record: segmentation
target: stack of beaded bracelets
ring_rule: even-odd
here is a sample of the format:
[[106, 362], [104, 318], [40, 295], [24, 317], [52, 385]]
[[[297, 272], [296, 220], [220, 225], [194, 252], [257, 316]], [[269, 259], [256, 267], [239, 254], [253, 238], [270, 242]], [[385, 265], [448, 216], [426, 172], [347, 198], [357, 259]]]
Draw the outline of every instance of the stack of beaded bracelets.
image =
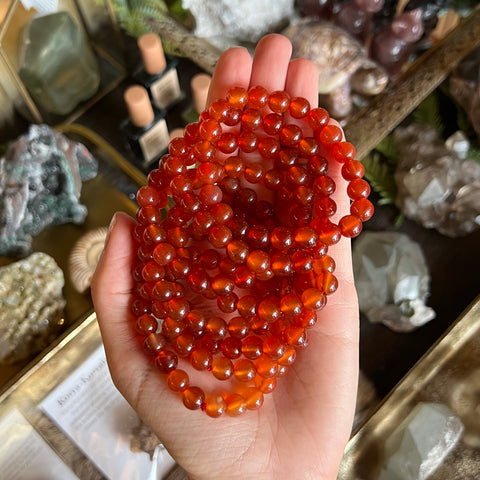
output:
[[[325, 306], [327, 296], [337, 289], [334, 259], [327, 254], [328, 247], [338, 242], [342, 236], [354, 237], [362, 231], [362, 223], [373, 215], [373, 206], [367, 198], [370, 192], [362, 164], [355, 159], [355, 148], [343, 139], [342, 129], [329, 123], [329, 114], [322, 108], [311, 108], [307, 100], [300, 97], [292, 98], [284, 91], [269, 93], [261, 86], [248, 89], [233, 87], [224, 99], [215, 101], [200, 115], [199, 122], [187, 125], [183, 138], [173, 139], [157, 170], [150, 172], [147, 186], [140, 188], [137, 195], [139, 207], [134, 235], [137, 245], [137, 263], [133, 274], [136, 285], [132, 307], [136, 331], [171, 390], [178, 393], [187, 408], [204, 410], [211, 418], [225, 414], [235, 416], [263, 405], [263, 395], [274, 390], [277, 378], [284, 375], [295, 359], [297, 349], [308, 345], [307, 330], [316, 324], [318, 311]], [[351, 201], [350, 214], [343, 216], [336, 225], [332, 220], [337, 208], [332, 196], [336, 186], [328, 171], [332, 161], [341, 164], [341, 174], [348, 183], [347, 193]], [[210, 391], [190, 383], [189, 367], [213, 376], [219, 385]], [[311, 134], [304, 136], [302, 126]]]

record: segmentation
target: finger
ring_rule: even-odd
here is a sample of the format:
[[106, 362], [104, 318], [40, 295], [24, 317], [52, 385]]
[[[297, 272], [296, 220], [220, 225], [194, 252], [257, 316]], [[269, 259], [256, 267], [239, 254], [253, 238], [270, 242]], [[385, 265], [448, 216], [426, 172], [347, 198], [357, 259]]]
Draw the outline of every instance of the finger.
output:
[[235, 86], [242, 87], [248, 89], [251, 74], [252, 64], [252, 60], [250, 54], [245, 48], [239, 47], [234, 47], [229, 49], [221, 55], [216, 65], [211, 82], [207, 102], [207, 106], [216, 99], [225, 98], [229, 89]]
[[294, 59], [289, 64], [286, 77], [285, 90], [289, 93], [291, 97], [297, 97], [297, 96], [305, 98], [309, 101], [311, 108], [317, 107], [318, 103], [318, 71], [316, 66], [308, 60], [304, 59]]
[[138, 345], [134, 338], [131, 322], [128, 321], [132, 291], [134, 284], [132, 273], [135, 256], [135, 248], [133, 236], [134, 220], [124, 213], [117, 213], [112, 220], [104, 249], [93, 278], [91, 287], [92, 297], [107, 356], [112, 360], [109, 364], [114, 365], [122, 364], [121, 358], [125, 353], [125, 349], [138, 351]]
[[259, 85], [264, 87], [268, 92], [272, 92], [276, 90], [283, 90], [285, 87], [285, 82], [292, 51], [292, 46], [289, 40], [284, 36], [277, 34], [271, 34], [264, 37], [258, 42], [254, 55], [250, 83], [250, 87]]

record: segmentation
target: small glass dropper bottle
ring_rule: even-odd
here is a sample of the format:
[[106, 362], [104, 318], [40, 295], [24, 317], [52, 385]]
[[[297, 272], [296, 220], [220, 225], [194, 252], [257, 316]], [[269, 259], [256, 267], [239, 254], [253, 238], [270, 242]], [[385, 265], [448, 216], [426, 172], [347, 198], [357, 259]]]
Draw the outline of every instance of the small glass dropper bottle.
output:
[[123, 122], [122, 129], [128, 134], [128, 140], [132, 150], [144, 168], [148, 167], [164, 153], [168, 147], [169, 143], [169, 134], [165, 118], [165, 112], [158, 110], [152, 106], [147, 90], [143, 87], [139, 85], [135, 85], [126, 89], [124, 93], [124, 100], [130, 117]]
[[180, 86], [177, 70], [176, 69], [177, 61], [172, 57], [165, 55], [159, 36], [153, 33], [149, 33], [140, 36], [137, 42], [142, 60], [143, 68], [132, 75], [136, 80], [147, 89], [151, 98], [153, 104], [160, 109], [167, 109], [181, 100], [184, 96]]

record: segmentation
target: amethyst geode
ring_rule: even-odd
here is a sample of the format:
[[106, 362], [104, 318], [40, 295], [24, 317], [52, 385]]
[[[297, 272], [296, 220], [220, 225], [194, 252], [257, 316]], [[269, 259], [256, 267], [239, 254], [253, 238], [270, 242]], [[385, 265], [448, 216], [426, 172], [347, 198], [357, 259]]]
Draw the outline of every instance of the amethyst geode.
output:
[[79, 224], [83, 222], [87, 214], [87, 208], [79, 203], [82, 183], [96, 176], [98, 167], [97, 161], [81, 143], [72, 141], [60, 133], [56, 132], [46, 125], [32, 125], [27, 133], [10, 144], [5, 156], [0, 159], [0, 255], [9, 256], [24, 256], [30, 252], [32, 238], [46, 228], [55, 224], [74, 223]]

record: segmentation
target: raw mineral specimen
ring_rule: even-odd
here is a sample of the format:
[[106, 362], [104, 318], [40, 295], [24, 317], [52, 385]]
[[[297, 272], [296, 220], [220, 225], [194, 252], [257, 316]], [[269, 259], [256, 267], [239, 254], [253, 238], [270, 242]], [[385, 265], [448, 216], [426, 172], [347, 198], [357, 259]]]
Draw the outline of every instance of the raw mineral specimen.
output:
[[194, 34], [199, 37], [207, 39], [222, 50], [239, 42], [256, 42], [264, 35], [286, 24], [294, 15], [294, 0], [277, 0], [273, 3], [269, 0], [244, 0], [240, 2], [233, 2], [229, 0], [182, 0], [183, 8], [190, 10], [195, 19], [196, 26]]
[[66, 303], [62, 294], [62, 289], [64, 285], [64, 276], [62, 270], [58, 267], [53, 258], [44, 253], [36, 252], [26, 258], [0, 268], [0, 363], [12, 363], [25, 359], [43, 348], [54, 338], [63, 322], [63, 310]]
[[460, 420], [445, 405], [432, 403], [419, 403], [385, 442], [385, 461], [377, 480], [426, 480], [438, 467], [447, 455], [456, 445], [463, 432], [463, 426]]
[[425, 304], [429, 291], [430, 278], [425, 260], [420, 246], [405, 234], [393, 232], [365, 232], [354, 242], [353, 255], [353, 264], [360, 309], [367, 316], [370, 321], [375, 323], [379, 322], [383, 323], [394, 331], [405, 332], [411, 331], [431, 320], [435, 317], [435, 312]]
[[31, 238], [52, 225], [72, 222], [78, 224], [83, 222], [87, 214], [87, 208], [79, 203], [82, 182], [97, 176], [98, 163], [84, 145], [70, 140], [46, 125], [32, 125], [27, 133], [10, 144], [5, 156], [0, 159], [0, 255], [27, 255], [31, 250]]
[[480, 228], [480, 162], [465, 157], [469, 144], [465, 137], [459, 132], [445, 142], [440, 138], [432, 126], [412, 125], [405, 128], [397, 128], [394, 134], [400, 153], [400, 159], [395, 174], [395, 179], [398, 189], [396, 204], [408, 218], [418, 220], [424, 227], [437, 229], [441, 233], [450, 237], [456, 237], [468, 234]]

